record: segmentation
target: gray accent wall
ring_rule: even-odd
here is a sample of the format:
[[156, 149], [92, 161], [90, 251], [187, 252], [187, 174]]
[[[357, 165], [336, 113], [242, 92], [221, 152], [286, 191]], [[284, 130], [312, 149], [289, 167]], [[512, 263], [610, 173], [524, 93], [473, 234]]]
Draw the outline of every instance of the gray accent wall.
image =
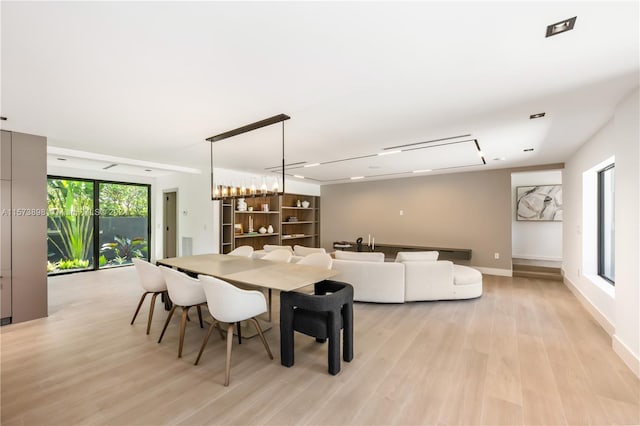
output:
[[[360, 236], [367, 242], [370, 233], [377, 243], [383, 243], [472, 249], [472, 258], [468, 265], [511, 271], [511, 176], [512, 168], [479, 172], [418, 176], [409, 178], [327, 185], [321, 187], [322, 210], [321, 214], [322, 232], [321, 236], [322, 246], [332, 250], [333, 242], [342, 240], [353, 241]], [[494, 259], [494, 253], [499, 253], [500, 259]]]

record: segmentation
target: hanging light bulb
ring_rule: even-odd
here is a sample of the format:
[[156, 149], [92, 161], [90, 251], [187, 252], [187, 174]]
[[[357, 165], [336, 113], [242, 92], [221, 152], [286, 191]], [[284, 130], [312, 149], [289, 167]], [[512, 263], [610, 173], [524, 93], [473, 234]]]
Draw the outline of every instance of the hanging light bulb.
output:
[[242, 179], [241, 186], [239, 192], [240, 195], [243, 196], [246, 194], [246, 190], [245, 181], [246, 180]]
[[266, 178], [267, 177], [263, 177], [263, 179], [261, 187], [260, 187], [262, 195], [266, 195], [268, 191], [267, 187]]
[[237, 194], [237, 189], [233, 180], [230, 187], [230, 195], [231, 197], [235, 197]]
[[256, 179], [252, 177], [251, 179], [250, 194], [252, 195], [256, 195], [257, 190], [256, 187]]
[[224, 185], [224, 183], [221, 187], [221, 196], [224, 198], [228, 196], [228, 189], [227, 185]]
[[274, 181], [272, 189], [274, 193], [278, 193], [279, 192], [279, 188], [278, 177], [274, 178]]

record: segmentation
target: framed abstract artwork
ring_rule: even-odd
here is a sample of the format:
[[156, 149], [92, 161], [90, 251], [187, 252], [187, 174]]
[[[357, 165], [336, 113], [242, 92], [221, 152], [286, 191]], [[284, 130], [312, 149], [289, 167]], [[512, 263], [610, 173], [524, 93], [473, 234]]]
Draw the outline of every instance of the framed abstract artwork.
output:
[[521, 221], [562, 221], [563, 210], [562, 189], [562, 185], [540, 185], [538, 186], [524, 186], [516, 188], [516, 220]]

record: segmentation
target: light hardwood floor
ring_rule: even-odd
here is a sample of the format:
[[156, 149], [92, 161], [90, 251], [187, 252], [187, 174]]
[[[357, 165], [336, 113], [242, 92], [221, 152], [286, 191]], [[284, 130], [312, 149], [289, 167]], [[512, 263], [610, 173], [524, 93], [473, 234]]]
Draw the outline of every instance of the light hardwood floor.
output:
[[145, 335], [147, 303], [133, 326], [128, 325], [141, 291], [132, 268], [85, 273], [49, 279], [50, 317], [1, 328], [1, 425], [156, 425], [165, 424], [372, 425], [485, 424], [526, 425], [640, 424], [640, 383], [611, 349], [610, 339], [562, 283], [533, 279], [484, 276], [484, 296], [477, 300], [386, 305], [357, 303], [355, 307], [355, 357], [351, 363], [344, 363], [338, 376], [327, 374], [326, 346], [296, 334], [295, 366], [287, 369], [279, 364], [278, 326], [265, 333], [276, 360], [270, 361], [257, 337], [233, 346], [230, 387], [223, 387], [225, 345], [214, 332], [198, 366], [193, 364], [206, 329], [200, 329], [195, 321], [188, 323], [182, 360], [177, 358], [178, 321], [171, 324], [161, 345], [156, 342], [167, 313], [158, 304], [150, 335]]

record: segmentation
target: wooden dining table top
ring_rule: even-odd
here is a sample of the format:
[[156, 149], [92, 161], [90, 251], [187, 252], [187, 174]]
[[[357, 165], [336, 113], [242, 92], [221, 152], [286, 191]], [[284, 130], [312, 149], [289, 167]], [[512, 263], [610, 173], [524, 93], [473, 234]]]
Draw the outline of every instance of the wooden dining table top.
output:
[[234, 283], [284, 291], [292, 291], [332, 277], [338, 273], [333, 270], [314, 266], [277, 262], [258, 259], [220, 254], [203, 254], [190, 256], [170, 258], [157, 260], [157, 264], [175, 268], [185, 272], [213, 276]]

